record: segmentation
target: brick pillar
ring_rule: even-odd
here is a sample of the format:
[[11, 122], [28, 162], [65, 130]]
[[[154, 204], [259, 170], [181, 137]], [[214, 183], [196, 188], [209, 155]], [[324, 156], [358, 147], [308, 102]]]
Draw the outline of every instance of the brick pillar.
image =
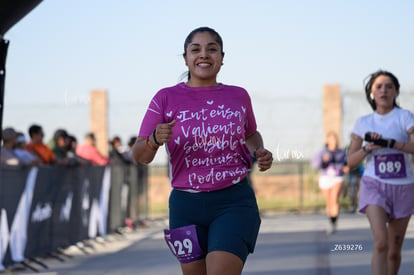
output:
[[339, 84], [335, 84], [331, 85], [325, 85], [323, 88], [323, 115], [324, 135], [324, 139], [328, 132], [332, 131], [336, 133], [338, 137], [339, 141], [339, 145], [341, 146], [342, 142], [342, 106], [340, 88], [341, 88]]
[[107, 90], [95, 90], [90, 92], [90, 131], [94, 133], [96, 138], [97, 146], [98, 150], [100, 151], [103, 156], [108, 156], [108, 110]]

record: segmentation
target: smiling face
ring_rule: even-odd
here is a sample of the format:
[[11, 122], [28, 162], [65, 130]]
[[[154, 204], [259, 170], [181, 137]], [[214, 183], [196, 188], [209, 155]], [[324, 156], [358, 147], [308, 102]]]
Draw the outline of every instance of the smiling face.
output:
[[187, 85], [195, 87], [198, 86], [212, 86], [217, 85], [216, 79], [222, 65], [224, 54], [222, 51], [222, 47], [213, 34], [207, 31], [195, 33], [185, 49], [184, 57], [185, 63], [189, 70], [190, 76]]
[[393, 81], [389, 76], [385, 75], [379, 75], [373, 82], [371, 90], [371, 94], [376, 105], [377, 111], [380, 113], [387, 113], [393, 109], [395, 100], [398, 95], [398, 91]]

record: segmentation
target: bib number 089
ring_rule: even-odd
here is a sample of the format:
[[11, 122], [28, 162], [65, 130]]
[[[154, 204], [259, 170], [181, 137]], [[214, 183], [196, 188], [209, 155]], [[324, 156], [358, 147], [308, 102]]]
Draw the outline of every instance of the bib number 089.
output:
[[400, 153], [395, 154], [391, 154], [379, 155], [375, 156], [375, 173], [379, 178], [386, 179], [394, 179], [403, 178], [407, 176], [406, 165], [404, 155]]
[[401, 171], [402, 165], [400, 161], [389, 161], [385, 162], [380, 162], [378, 165], [378, 169], [381, 174], [388, 173], [398, 173]]

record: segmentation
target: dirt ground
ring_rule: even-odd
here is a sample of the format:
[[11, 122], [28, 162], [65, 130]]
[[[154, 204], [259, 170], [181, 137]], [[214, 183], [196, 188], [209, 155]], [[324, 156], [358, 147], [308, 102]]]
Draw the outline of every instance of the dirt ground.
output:
[[[264, 202], [268, 204], [277, 203], [275, 202], [283, 203], [283, 201], [288, 201], [291, 203], [297, 201], [298, 206], [301, 199], [302, 201], [309, 200], [315, 200], [320, 199], [321, 195], [318, 189], [313, 182], [311, 177], [307, 175], [299, 176], [301, 175], [278, 175], [271, 174], [267, 175], [252, 175], [252, 180], [257, 199], [259, 203]], [[148, 193], [149, 204], [153, 206], [155, 205], [162, 206], [167, 204], [169, 195], [171, 189], [168, 177], [159, 173], [158, 174], [154, 174], [149, 177], [149, 195]]]

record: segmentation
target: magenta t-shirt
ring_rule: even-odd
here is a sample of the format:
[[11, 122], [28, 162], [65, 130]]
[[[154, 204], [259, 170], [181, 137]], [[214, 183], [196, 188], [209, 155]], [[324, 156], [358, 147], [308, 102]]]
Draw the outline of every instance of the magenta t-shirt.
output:
[[140, 138], [151, 135], [157, 124], [170, 122], [176, 120], [171, 140], [166, 144], [170, 162], [172, 187], [183, 190], [208, 191], [223, 189], [239, 182], [247, 176], [248, 171], [251, 167], [251, 157], [244, 139], [255, 132], [257, 127], [251, 103], [250, 97], [245, 89], [238, 87], [221, 84], [209, 87], [189, 87], [184, 83], [180, 83], [175, 86], [160, 90], [152, 99], [143, 120], [139, 133]]

